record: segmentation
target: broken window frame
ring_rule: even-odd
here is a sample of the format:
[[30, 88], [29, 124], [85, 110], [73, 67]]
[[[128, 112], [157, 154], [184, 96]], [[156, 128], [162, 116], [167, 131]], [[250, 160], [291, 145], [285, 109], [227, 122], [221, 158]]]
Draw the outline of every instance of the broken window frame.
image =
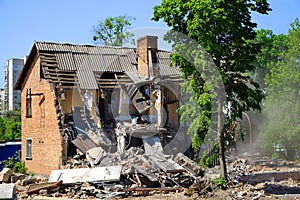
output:
[[25, 154], [26, 160], [31, 160], [32, 158], [32, 138], [26, 138], [26, 147], [25, 151], [26, 155]]

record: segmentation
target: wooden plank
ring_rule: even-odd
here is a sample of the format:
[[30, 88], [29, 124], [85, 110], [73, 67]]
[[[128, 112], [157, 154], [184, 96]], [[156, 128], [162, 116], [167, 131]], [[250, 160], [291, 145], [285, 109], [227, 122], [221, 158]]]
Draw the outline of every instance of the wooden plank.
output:
[[73, 81], [74, 79], [75, 78], [65, 77], [59, 76], [59, 77], [54, 74], [45, 74], [47, 78], [51, 78], [55, 80], [68, 80]]
[[55, 54], [51, 53], [41, 52], [39, 52], [40, 57], [55, 57]]
[[74, 74], [69, 74], [55, 73], [56, 74], [47, 72], [46, 71], [45, 76], [57, 78], [70, 78], [74, 79], [76, 75]]
[[119, 181], [120, 179], [121, 172], [122, 168], [122, 166], [106, 166], [108, 167], [87, 168], [72, 169], [58, 170], [52, 170], [49, 178], [49, 182], [54, 182], [62, 180], [64, 185], [65, 184], [80, 182], [106, 182]]
[[112, 79], [104, 79], [100, 77], [95, 76], [96, 78], [97, 79], [103, 82], [131, 82], [129, 83], [133, 82], [129, 79], [118, 79], [120, 80]]
[[115, 82], [103, 82], [102, 79], [100, 83], [99, 81], [98, 84], [105, 85], [115, 85], [119, 83]]
[[49, 67], [56, 68], [59, 66], [55, 63], [56, 64], [50, 64], [43, 62], [41, 62], [41, 65], [44, 67]]
[[48, 77], [45, 78], [49, 81], [47, 82], [54, 83], [62, 83], [71, 84], [75, 84], [73, 85], [77, 84], [74, 79], [74, 81], [57, 80], [54, 80], [50, 78], [46, 78]]
[[150, 155], [163, 154], [163, 150], [159, 136], [155, 135], [155, 136], [146, 137], [142, 137], [142, 139], [144, 146], [145, 153], [148, 155]]
[[108, 89], [121, 88], [121, 87], [117, 85], [115, 86], [101, 86], [100, 84], [100, 88], [104, 89]]
[[56, 73], [71, 74], [76, 74], [76, 72], [74, 71], [60, 70], [56, 68], [51, 68], [53, 69], [47, 69], [47, 71]]
[[38, 193], [40, 190], [45, 189], [49, 190], [50, 189], [56, 188], [62, 185], [63, 181], [61, 179], [60, 181], [52, 183], [38, 183], [30, 184], [28, 188], [26, 193], [29, 194]]
[[126, 192], [130, 192], [137, 191], [135, 192], [139, 191], [141, 192], [158, 191], [183, 191], [184, 189], [185, 188], [173, 187], [157, 188], [147, 188], [138, 187], [134, 188], [124, 188], [124, 191]]
[[182, 172], [186, 170], [178, 164], [172, 160], [171, 159], [159, 158], [152, 156], [154, 157], [149, 157], [153, 164], [154, 164], [159, 168], [165, 172], [173, 173]]

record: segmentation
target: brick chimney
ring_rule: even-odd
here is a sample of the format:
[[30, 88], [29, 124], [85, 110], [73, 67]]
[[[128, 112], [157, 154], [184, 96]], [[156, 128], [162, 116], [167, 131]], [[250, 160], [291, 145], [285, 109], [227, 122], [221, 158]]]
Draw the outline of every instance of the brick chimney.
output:
[[138, 71], [141, 76], [145, 76], [149, 78], [156, 75], [153, 69], [153, 63], [155, 63], [156, 65], [157, 59], [156, 61], [157, 41], [158, 36], [146, 36], [139, 38], [137, 41], [137, 45], [138, 65]]

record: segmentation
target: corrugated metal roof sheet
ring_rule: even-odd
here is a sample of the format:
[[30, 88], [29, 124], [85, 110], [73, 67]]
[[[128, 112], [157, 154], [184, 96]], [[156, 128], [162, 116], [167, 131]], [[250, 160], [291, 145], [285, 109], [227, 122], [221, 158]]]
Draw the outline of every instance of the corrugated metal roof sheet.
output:
[[158, 51], [157, 54], [158, 63], [160, 70], [161, 77], [162, 76], [167, 76], [180, 75], [179, 68], [177, 66], [169, 65], [171, 64], [170, 59], [170, 52], [162, 51]]
[[[78, 80], [82, 88], [91, 89], [95, 89], [99, 87], [94, 76], [94, 72], [125, 72], [135, 83], [143, 81], [136, 68], [137, 62], [135, 48], [127, 48], [109, 47], [85, 45], [64, 44], [48, 42], [35, 42], [38, 53], [46, 53], [55, 56], [57, 63], [58, 69], [64, 71], [78, 71]], [[170, 66], [170, 52], [162, 51], [157, 51], [157, 63], [159, 66], [161, 76], [171, 76], [180, 74], [178, 68]]]
[[61, 70], [76, 70], [75, 62], [74, 61], [73, 54], [69, 52], [63, 52], [59, 53], [55, 53], [55, 54], [60, 71]]
[[98, 85], [93, 71], [85, 70], [78, 70], [77, 73], [78, 80], [80, 88], [83, 89], [98, 89]]

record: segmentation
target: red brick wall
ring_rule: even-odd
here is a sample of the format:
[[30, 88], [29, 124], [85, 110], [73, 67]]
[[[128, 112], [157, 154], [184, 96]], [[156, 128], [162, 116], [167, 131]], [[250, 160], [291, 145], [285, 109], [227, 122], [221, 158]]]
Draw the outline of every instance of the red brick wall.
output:
[[[40, 60], [36, 58], [32, 65], [31, 69], [28, 73], [26, 81], [23, 85], [21, 97], [22, 121], [22, 160], [25, 161], [25, 165], [29, 171], [32, 171], [37, 174], [49, 175], [52, 169], [59, 169], [61, 165], [62, 145], [61, 146], [62, 141], [57, 123], [56, 110], [54, 105], [55, 97], [50, 85], [46, 80], [40, 78]], [[31, 88], [31, 94], [43, 93], [43, 95], [32, 96], [32, 118], [26, 118], [26, 90]], [[26, 138], [32, 138], [32, 159], [26, 159]]]

